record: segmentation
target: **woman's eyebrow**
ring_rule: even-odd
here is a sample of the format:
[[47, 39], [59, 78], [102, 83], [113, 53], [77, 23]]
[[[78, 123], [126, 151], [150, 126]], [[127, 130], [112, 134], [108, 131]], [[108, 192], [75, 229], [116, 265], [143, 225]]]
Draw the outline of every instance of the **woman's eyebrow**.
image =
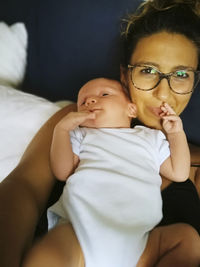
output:
[[153, 66], [157, 68], [161, 67], [160, 66], [160, 65], [154, 62], [146, 61], [139, 61], [133, 64], [134, 65], [142, 65]]
[[192, 67], [190, 66], [180, 65], [179, 65], [174, 67], [173, 66], [172, 70], [196, 70]]
[[[195, 70], [195, 68], [191, 66], [185, 65], [178, 65], [173, 67], [172, 66], [171, 71], [182, 70]], [[140, 61], [134, 64], [137, 65], [145, 65], [155, 67], [159, 69], [162, 67], [158, 64], [154, 62], [148, 61]]]

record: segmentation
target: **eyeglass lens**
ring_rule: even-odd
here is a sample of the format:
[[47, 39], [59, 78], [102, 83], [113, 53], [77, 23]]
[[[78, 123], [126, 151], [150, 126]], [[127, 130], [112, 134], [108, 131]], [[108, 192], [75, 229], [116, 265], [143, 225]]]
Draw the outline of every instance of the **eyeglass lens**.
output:
[[[136, 66], [132, 68], [132, 81], [135, 86], [139, 89], [145, 90], [149, 90], [153, 88], [158, 85], [159, 82], [162, 78], [162, 74], [157, 70], [149, 66]], [[195, 84], [195, 72], [191, 70], [178, 70], [168, 75], [169, 83], [172, 90], [177, 93], [184, 94], [192, 91], [192, 89]]]

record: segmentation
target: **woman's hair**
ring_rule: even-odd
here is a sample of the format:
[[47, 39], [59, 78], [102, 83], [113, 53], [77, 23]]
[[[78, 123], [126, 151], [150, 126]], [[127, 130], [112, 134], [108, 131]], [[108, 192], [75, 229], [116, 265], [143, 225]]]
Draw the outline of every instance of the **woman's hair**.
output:
[[199, 57], [200, 59], [200, 0], [144, 0], [138, 8], [133, 14], [129, 14], [126, 19], [123, 19], [122, 24], [121, 42], [122, 48], [121, 61], [121, 65], [126, 68], [130, 61], [131, 56], [137, 44], [140, 39], [162, 31], [166, 31], [172, 33], [182, 34], [193, 42], [196, 46], [198, 50]]

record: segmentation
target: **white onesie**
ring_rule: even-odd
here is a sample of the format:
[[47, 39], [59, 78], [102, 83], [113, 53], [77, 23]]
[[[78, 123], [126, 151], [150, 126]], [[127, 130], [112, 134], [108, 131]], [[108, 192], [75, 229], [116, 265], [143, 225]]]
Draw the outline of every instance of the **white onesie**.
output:
[[162, 219], [162, 202], [160, 190], [161, 180], [159, 173], [160, 166], [170, 153], [169, 149], [169, 145], [164, 135], [161, 131], [152, 129], [142, 126], [137, 126], [134, 128], [122, 128], [118, 129], [108, 128], [93, 129], [91, 128], [78, 128], [71, 132], [71, 140], [74, 153], [79, 156], [80, 162], [74, 174], [70, 176], [67, 180], [63, 193], [60, 198], [48, 211], [49, 228], [52, 228], [60, 220], [71, 221], [83, 251], [86, 267], [135, 267], [145, 247], [148, 236], [148, 232]]

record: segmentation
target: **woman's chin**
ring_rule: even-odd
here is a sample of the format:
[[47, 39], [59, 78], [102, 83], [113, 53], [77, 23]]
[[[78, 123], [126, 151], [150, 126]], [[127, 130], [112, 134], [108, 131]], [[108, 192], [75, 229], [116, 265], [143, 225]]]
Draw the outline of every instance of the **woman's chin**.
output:
[[144, 122], [144, 125], [150, 128], [161, 130], [162, 130], [161, 121], [162, 120], [156, 120], [154, 121], [150, 121]]

